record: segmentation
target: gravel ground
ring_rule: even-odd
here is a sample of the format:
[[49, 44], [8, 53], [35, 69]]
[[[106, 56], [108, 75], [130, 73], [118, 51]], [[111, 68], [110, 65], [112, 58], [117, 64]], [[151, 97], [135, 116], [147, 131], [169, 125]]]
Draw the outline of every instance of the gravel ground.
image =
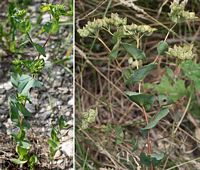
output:
[[[48, 147], [47, 142], [51, 129], [51, 125], [56, 123], [59, 116], [63, 115], [71, 127], [60, 132], [60, 137], [61, 141], [60, 150], [56, 153], [55, 158], [52, 167], [59, 167], [62, 169], [72, 167], [73, 145], [73, 127], [72, 129], [73, 121], [73, 78], [71, 73], [70, 73], [61, 66], [57, 65], [51, 66], [53, 67], [47, 68], [39, 78], [44, 84], [43, 88], [38, 90], [33, 90], [31, 91], [33, 103], [26, 106], [32, 115], [29, 121], [31, 125], [31, 129], [29, 131], [29, 137], [36, 142], [34, 146], [37, 151], [41, 154], [41, 158], [48, 160]], [[14, 145], [10, 137], [11, 132], [17, 130], [13, 126], [9, 117], [8, 97], [15, 91], [10, 82], [9, 69], [2, 60], [0, 63], [0, 73], [2, 73], [0, 83], [0, 135], [5, 137], [0, 140], [0, 145], [2, 149], [0, 151], [0, 159], [3, 158], [8, 159], [14, 156]], [[67, 66], [72, 69], [72, 63]], [[45, 164], [41, 166], [46, 166], [47, 162], [40, 162]]]
[[[26, 106], [31, 113], [29, 120], [31, 127], [28, 131], [28, 138], [32, 145], [32, 152], [36, 153], [39, 159], [39, 166], [35, 169], [71, 169], [73, 165], [72, 163], [73, 151], [73, 76], [72, 72], [73, 68], [72, 57], [67, 61], [56, 63], [59, 60], [66, 59], [66, 55], [70, 50], [72, 42], [72, 29], [67, 25], [62, 25], [59, 34], [51, 37], [47, 44], [46, 49], [45, 68], [42, 73], [38, 78], [39, 80], [43, 82], [43, 87], [40, 89], [31, 89], [32, 104], [27, 103]], [[11, 133], [18, 130], [13, 125], [9, 117], [8, 99], [10, 95], [15, 94], [15, 90], [10, 81], [10, 76], [11, 62], [13, 58], [1, 49], [0, 52], [0, 137], [0, 169], [16, 169], [16, 166], [9, 161], [12, 158], [16, 158], [15, 151], [15, 144], [11, 138]], [[69, 126], [69, 127], [61, 131], [59, 137], [61, 142], [60, 147], [55, 156], [53, 162], [50, 162], [48, 145], [47, 141], [50, 135], [51, 127], [57, 123], [58, 119], [61, 115], [65, 118]], [[34, 34], [34, 28], [33, 26], [32, 34], [33, 40], [41, 44], [45, 42], [47, 37], [43, 37], [43, 35]], [[38, 55], [33, 48], [25, 48], [24, 57], [29, 57], [29, 60]], [[41, 5], [41, 1], [34, 1], [34, 5], [31, 5], [29, 10], [33, 12], [33, 14], [37, 11], [39, 6]], [[36, 21], [37, 15], [31, 15], [31, 19], [33, 23]], [[41, 22], [46, 22], [49, 16], [44, 15]], [[6, 3], [2, 3], [2, 5], [6, 8]], [[67, 18], [61, 18], [63, 21]], [[4, 16], [3, 12], [0, 13]]]

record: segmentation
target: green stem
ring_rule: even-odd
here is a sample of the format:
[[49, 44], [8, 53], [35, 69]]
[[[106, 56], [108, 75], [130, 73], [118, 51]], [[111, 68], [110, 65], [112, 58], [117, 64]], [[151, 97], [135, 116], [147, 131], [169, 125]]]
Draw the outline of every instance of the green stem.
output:
[[28, 37], [32, 45], [34, 46], [34, 43], [29, 33], [27, 32], [26, 34]]
[[170, 33], [176, 25], [176, 22], [170, 29], [167, 34], [164, 40], [165, 43]]

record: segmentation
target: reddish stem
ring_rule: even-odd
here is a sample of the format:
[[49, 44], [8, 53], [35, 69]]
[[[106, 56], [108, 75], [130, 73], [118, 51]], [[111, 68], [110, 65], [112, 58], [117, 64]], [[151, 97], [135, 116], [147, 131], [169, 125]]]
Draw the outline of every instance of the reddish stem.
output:
[[[150, 137], [149, 131], [148, 130], [147, 144], [147, 153], [150, 154], [152, 153], [152, 147]], [[142, 107], [143, 109], [144, 116], [146, 123], [147, 125], [149, 121], [148, 122], [148, 117], [146, 111], [144, 107]], [[151, 170], [153, 170], [154, 169], [152, 163], [150, 169]]]

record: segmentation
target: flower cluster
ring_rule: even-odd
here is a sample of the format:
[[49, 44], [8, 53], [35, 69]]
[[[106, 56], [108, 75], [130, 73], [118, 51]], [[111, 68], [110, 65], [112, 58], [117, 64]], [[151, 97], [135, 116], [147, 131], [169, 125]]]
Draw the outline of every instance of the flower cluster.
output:
[[123, 28], [123, 34], [126, 35], [131, 35], [129, 36], [133, 35], [137, 35], [140, 34], [144, 35], [149, 36], [155, 31], [156, 31], [156, 29], [151, 27], [148, 25], [140, 25], [133, 24], [129, 25], [124, 25]]
[[78, 30], [78, 33], [81, 35], [79, 36], [86, 37], [90, 35], [93, 34], [97, 31], [104, 27], [105, 28], [109, 28], [107, 27], [114, 26], [119, 27], [123, 25], [126, 25], [127, 23], [127, 19], [125, 18], [120, 18], [118, 14], [113, 14], [112, 12], [111, 17], [112, 18], [108, 18], [106, 17], [102, 19], [94, 19], [94, 21], [93, 22], [89, 21], [88, 22], [83, 28]]
[[82, 120], [81, 128], [83, 129], [87, 129], [91, 123], [95, 122], [96, 117], [98, 113], [97, 114], [97, 110], [91, 109], [90, 108], [87, 112], [83, 112], [82, 115], [83, 119]]
[[152, 34], [156, 29], [151, 27], [147, 25], [139, 25], [139, 26], [135, 24], [127, 25], [127, 18], [121, 18], [117, 15], [119, 14], [111, 14], [111, 18], [108, 18], [106, 17], [102, 19], [97, 19], [92, 22], [90, 21], [81, 29], [78, 30], [78, 34], [79, 33], [81, 37], [87, 37], [91, 35], [96, 33], [99, 30], [103, 28], [109, 29], [111, 26], [115, 26], [116, 27], [118, 32], [120, 32], [120, 35], [123, 36], [130, 36], [142, 34], [142, 35], [146, 35], [148, 36]]
[[166, 53], [169, 55], [173, 57], [175, 57], [181, 60], [185, 60], [192, 59], [195, 57], [195, 53], [194, 55], [192, 50], [193, 48], [193, 44], [188, 44], [190, 45], [186, 44], [182, 45], [184, 46], [178, 46], [174, 45], [174, 48], [169, 48], [168, 52]]
[[170, 5], [171, 10], [169, 14], [170, 19], [174, 22], [177, 23], [182, 22], [188, 20], [196, 19], [198, 17], [196, 17], [194, 12], [185, 11], [184, 8], [185, 10], [185, 5], [184, 3], [180, 3], [179, 5], [179, 3], [174, 1], [171, 5], [171, 7]]

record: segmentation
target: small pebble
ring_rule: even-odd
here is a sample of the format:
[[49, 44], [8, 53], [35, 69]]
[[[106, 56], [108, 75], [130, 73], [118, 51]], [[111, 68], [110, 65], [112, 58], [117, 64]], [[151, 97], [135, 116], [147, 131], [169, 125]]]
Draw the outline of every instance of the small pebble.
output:
[[73, 156], [73, 140], [69, 140], [65, 142], [61, 145], [61, 149], [64, 154], [70, 157]]
[[54, 159], [58, 159], [61, 155], [61, 151], [59, 150], [57, 150], [54, 156]]

